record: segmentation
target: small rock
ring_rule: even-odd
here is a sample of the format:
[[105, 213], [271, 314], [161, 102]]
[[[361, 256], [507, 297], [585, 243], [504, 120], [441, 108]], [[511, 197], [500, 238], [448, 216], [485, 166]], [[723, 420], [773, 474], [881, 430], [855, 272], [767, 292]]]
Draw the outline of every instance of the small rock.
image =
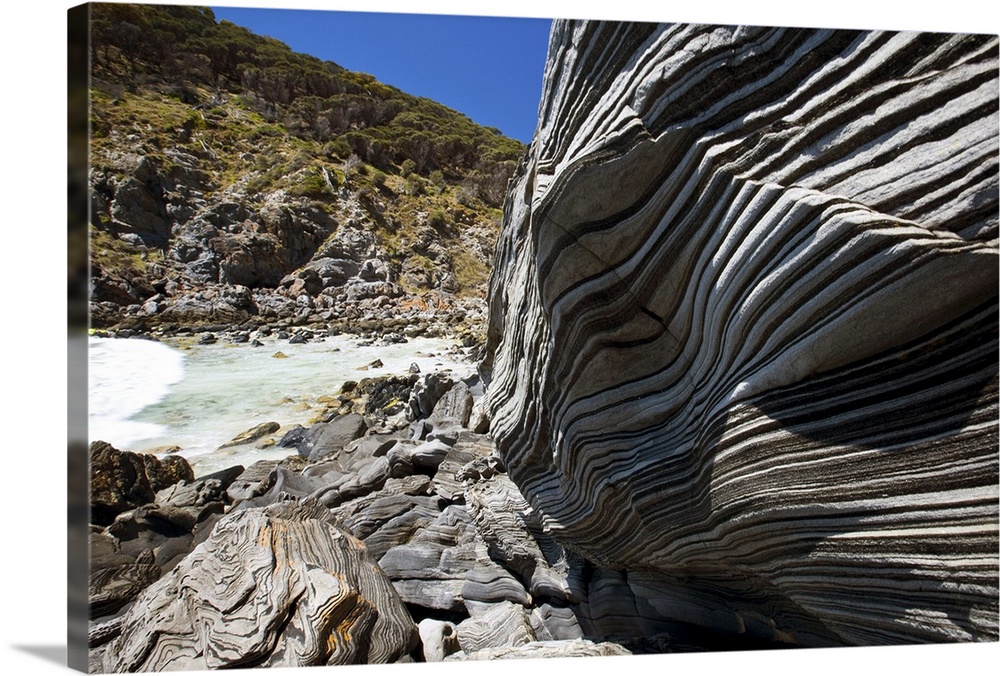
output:
[[250, 443], [276, 431], [280, 428], [280, 424], [276, 422], [264, 422], [238, 435], [228, 442], [222, 444], [219, 448], [225, 448]]
[[281, 439], [278, 443], [279, 447], [287, 448], [288, 447], [296, 447], [304, 441], [307, 430], [308, 429], [301, 425], [296, 425], [293, 429], [289, 430]]
[[274, 358], [281, 358], [279, 359], [287, 358], [287, 355], [280, 351], [278, 351], [271, 356]]
[[461, 650], [458, 639], [456, 628], [454, 623], [427, 618], [419, 622], [418, 629], [422, 645], [423, 656], [426, 662], [435, 662], [442, 661], [448, 656]]

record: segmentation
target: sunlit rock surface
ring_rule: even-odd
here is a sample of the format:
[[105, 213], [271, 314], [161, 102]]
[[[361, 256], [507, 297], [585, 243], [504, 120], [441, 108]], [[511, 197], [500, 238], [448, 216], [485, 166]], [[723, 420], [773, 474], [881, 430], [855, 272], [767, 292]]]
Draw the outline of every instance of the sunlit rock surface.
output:
[[[536, 137], [510, 189], [492, 279], [485, 377], [492, 433], [508, 472], [540, 521], [561, 543], [601, 568], [589, 580], [587, 615], [608, 634], [640, 617], [651, 633], [676, 620], [716, 631], [802, 645], [997, 640], [998, 548], [997, 378], [998, 44], [995, 36], [573, 22], [554, 24]], [[622, 591], [605, 595], [621, 612], [598, 603], [603, 585]]]
[[158, 671], [236, 667], [384, 663], [405, 659], [418, 643], [417, 627], [388, 580], [359, 541], [339, 528], [327, 510], [317, 503], [289, 502], [233, 513], [217, 524], [210, 537], [168, 574], [146, 589], [118, 622], [117, 637], [104, 648], [97, 665], [101, 671]]

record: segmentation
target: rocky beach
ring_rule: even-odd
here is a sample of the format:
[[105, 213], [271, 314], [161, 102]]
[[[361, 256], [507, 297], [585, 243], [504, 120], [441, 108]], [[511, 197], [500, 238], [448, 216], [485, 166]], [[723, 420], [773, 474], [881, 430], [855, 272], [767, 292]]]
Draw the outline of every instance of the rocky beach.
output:
[[[299, 65], [314, 76], [302, 101], [266, 100], [264, 60], [229, 73], [228, 90], [184, 89], [151, 66], [150, 87], [129, 89], [114, 81], [113, 52], [99, 69], [92, 199], [92, 316], [94, 337], [264, 356], [270, 366], [306, 358], [297, 345], [317, 349], [316, 376], [349, 362], [335, 388], [306, 383], [298, 422], [249, 416], [216, 441], [210, 465], [182, 448], [133, 449], [91, 438], [89, 664], [95, 673], [998, 641], [998, 463], [998, 68], [996, 36], [564, 20], [553, 22], [536, 134], [529, 147], [516, 147], [436, 111], [434, 118], [477, 141], [422, 147], [410, 125], [431, 106], [333, 66]], [[174, 19], [213, 36], [208, 14], [178, 10]], [[416, 364], [429, 339], [450, 345]]]
[[[122, 451], [101, 440], [91, 443], [91, 668], [99, 672], [392, 661], [629, 654], [628, 641], [609, 642], [589, 639], [570, 605], [585, 598], [586, 562], [565, 551], [550, 537], [509, 478], [489, 436], [481, 382], [475, 370], [477, 350], [456, 344], [451, 358], [463, 360], [468, 368], [424, 372], [415, 365], [407, 375], [376, 375], [381, 363], [322, 401], [311, 426], [258, 423], [222, 446], [244, 457], [283, 455], [196, 475], [191, 464], [165, 447], [152, 454]], [[211, 619], [222, 603], [226, 609], [216, 620], [232, 627], [214, 639], [241, 645], [231, 656], [205, 654], [191, 628]], [[255, 330], [249, 341], [231, 349], [274, 351], [276, 340]], [[693, 649], [704, 638], [658, 642], [656, 650]], [[150, 617], [185, 617], [178, 625], [147, 628]], [[274, 549], [262, 555], [253, 544], [266, 536]], [[337, 570], [335, 577], [317, 580], [310, 570]], [[233, 340], [240, 330], [213, 333], [216, 340]], [[381, 336], [383, 344], [407, 339]], [[635, 644], [631, 650], [650, 651], [649, 645]], [[239, 634], [241, 625], [254, 636]]]

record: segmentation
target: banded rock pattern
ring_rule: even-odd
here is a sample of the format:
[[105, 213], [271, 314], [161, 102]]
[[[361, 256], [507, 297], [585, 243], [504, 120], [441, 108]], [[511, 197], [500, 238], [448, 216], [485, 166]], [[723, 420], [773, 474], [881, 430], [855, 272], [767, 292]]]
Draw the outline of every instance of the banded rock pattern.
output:
[[260, 666], [295, 666], [394, 662], [408, 657], [418, 642], [417, 628], [390, 583], [360, 542], [340, 529], [328, 511], [315, 502], [286, 502], [233, 513], [218, 523], [210, 536], [172, 571], [145, 590], [119, 622], [118, 637], [108, 643], [97, 660], [101, 672], [154, 671]]
[[[563, 544], [602, 568], [622, 570], [649, 612], [673, 620], [682, 596], [690, 623], [737, 634], [759, 624], [780, 640], [802, 645], [856, 644], [997, 639], [997, 376], [998, 44], [995, 36], [579, 22], [564, 21], [553, 25], [537, 134], [509, 192], [491, 285], [485, 376], [492, 433], [508, 472], [547, 529]], [[747, 598], [759, 598], [757, 609], [731, 610]]]

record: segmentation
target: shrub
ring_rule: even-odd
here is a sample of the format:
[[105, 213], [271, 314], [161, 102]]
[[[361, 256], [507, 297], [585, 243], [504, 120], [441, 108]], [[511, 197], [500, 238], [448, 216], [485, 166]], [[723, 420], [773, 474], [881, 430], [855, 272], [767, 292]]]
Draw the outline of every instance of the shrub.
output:
[[349, 144], [343, 138], [337, 138], [326, 143], [323, 147], [323, 153], [328, 157], [349, 158], [352, 152]]
[[416, 174], [411, 174], [407, 177], [406, 188], [406, 193], [410, 195], [420, 195], [424, 193], [424, 181]]
[[444, 230], [448, 225], [448, 218], [446, 213], [442, 208], [437, 208], [430, 212], [428, 219], [428, 224], [437, 230]]
[[293, 194], [319, 200], [332, 198], [334, 196], [322, 173], [322, 169], [314, 168], [305, 173], [296, 186], [289, 191]]

